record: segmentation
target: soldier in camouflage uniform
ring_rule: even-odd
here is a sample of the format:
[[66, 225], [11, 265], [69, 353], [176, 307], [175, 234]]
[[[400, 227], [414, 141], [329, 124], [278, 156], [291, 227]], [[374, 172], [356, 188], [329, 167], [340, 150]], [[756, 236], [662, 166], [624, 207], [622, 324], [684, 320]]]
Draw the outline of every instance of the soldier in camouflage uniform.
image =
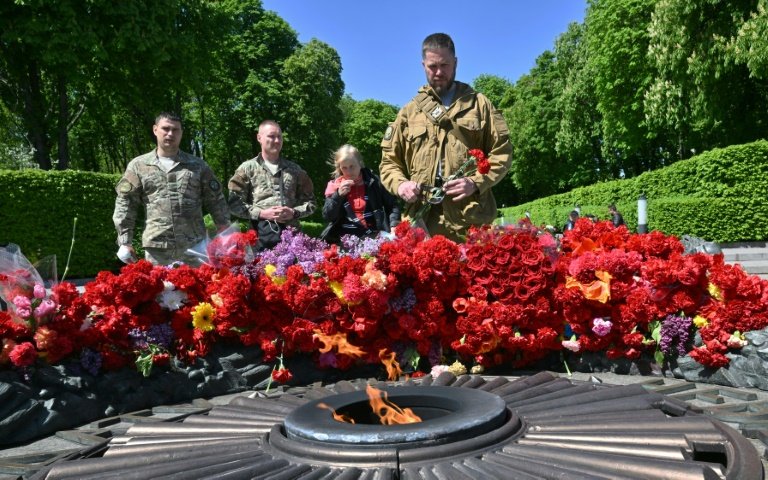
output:
[[280, 240], [280, 234], [288, 226], [300, 229], [299, 219], [311, 215], [316, 207], [311, 179], [299, 165], [280, 156], [283, 138], [280, 126], [274, 120], [265, 120], [260, 124], [257, 136], [262, 152], [256, 157], [245, 162], [239, 166], [228, 183], [230, 213], [237, 217], [250, 220], [253, 228], [257, 231], [259, 239], [257, 249], [261, 250], [275, 246]]
[[[443, 187], [447, 198], [440, 203], [432, 205], [423, 220], [430, 235], [439, 234], [460, 242], [470, 225], [490, 224], [496, 217], [497, 209], [491, 188], [503, 179], [510, 167], [512, 150], [508, 128], [502, 115], [485, 96], [474, 91], [469, 85], [455, 81], [457, 60], [452, 39], [447, 34], [437, 33], [427, 37], [422, 44], [422, 64], [425, 70], [428, 84], [420, 89], [416, 97], [401, 109], [395, 121], [388, 126], [382, 142], [382, 160], [379, 168], [382, 182], [389, 191], [397, 195], [407, 203], [406, 214], [410, 217], [420, 209], [426, 199], [424, 193], [432, 187]], [[490, 172], [484, 175], [475, 173], [467, 177], [448, 180], [468, 158], [469, 149], [480, 149], [486, 154], [491, 165]]]
[[157, 116], [153, 129], [157, 142], [157, 149], [132, 160], [116, 187], [117, 195], [113, 219], [118, 235], [118, 257], [127, 263], [137, 260], [132, 244], [138, 211], [142, 205], [146, 210], [146, 218], [142, 241], [146, 259], [154, 264], [166, 266], [178, 260], [195, 267], [202, 263], [200, 258], [186, 253], [187, 249], [201, 242], [207, 236], [203, 218], [203, 208], [209, 212], [220, 230], [229, 226], [229, 212], [221, 185], [208, 165], [201, 159], [179, 150], [182, 133], [181, 120], [177, 115], [164, 112]]

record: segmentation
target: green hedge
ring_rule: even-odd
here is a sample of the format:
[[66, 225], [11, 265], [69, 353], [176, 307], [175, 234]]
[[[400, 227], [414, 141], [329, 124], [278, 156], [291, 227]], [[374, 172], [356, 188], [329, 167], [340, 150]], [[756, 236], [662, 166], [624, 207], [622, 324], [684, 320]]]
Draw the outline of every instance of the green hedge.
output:
[[[121, 175], [76, 171], [45, 171], [31, 169], [27, 170], [0, 170], [0, 244], [14, 243], [19, 245], [24, 255], [33, 263], [50, 255], [56, 255], [58, 278], [64, 273], [70, 248], [74, 220], [77, 216], [75, 240], [67, 278], [90, 278], [103, 270], [118, 271], [122, 265], [116, 257], [116, 233], [112, 220], [115, 198], [115, 186]], [[312, 236], [318, 236], [324, 227], [322, 223], [308, 221], [302, 223], [303, 231]], [[141, 221], [140, 219], [133, 245], [140, 252]]]
[[718, 242], [754, 241], [768, 239], [768, 141], [762, 140], [752, 143], [711, 150], [690, 159], [677, 162], [665, 168], [644, 173], [634, 178], [600, 183], [502, 210], [502, 214], [506, 221], [513, 221], [523, 217], [528, 210], [534, 223], [562, 228], [570, 211], [578, 204], [583, 215], [592, 214], [603, 220], [609, 218], [607, 205], [614, 202], [632, 231], [637, 228], [637, 200], [642, 193], [647, 197], [648, 228], [674, 235], [687, 234]]
[[89, 277], [102, 270], [117, 270], [120, 264], [116, 257], [116, 234], [112, 219], [115, 196], [114, 187], [120, 176], [77, 171], [0, 170], [0, 224], [2, 228], [0, 235], [0, 243], [14, 243], [19, 245], [24, 255], [33, 263], [49, 255], [56, 255], [58, 276], [61, 277], [64, 272], [71, 243], [74, 219], [77, 218], [75, 242], [67, 278]]

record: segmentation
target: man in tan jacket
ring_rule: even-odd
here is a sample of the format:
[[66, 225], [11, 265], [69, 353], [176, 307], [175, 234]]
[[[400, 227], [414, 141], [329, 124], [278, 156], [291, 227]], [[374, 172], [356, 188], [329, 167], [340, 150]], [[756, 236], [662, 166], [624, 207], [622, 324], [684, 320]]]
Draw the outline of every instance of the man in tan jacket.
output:
[[[471, 225], [489, 224], [496, 218], [497, 209], [491, 188], [502, 180], [510, 167], [512, 150], [509, 140], [509, 131], [503, 116], [484, 95], [474, 91], [469, 85], [455, 81], [457, 61], [453, 40], [447, 34], [435, 33], [425, 39], [422, 46], [422, 61], [428, 84], [422, 87], [416, 97], [401, 109], [395, 121], [388, 126], [381, 144], [383, 153], [380, 169], [381, 178], [385, 187], [407, 203], [406, 214], [411, 218], [429, 198], [424, 194], [434, 187], [442, 187], [447, 198], [439, 204], [435, 198], [423, 219], [430, 235], [440, 234], [460, 242]], [[491, 163], [491, 170], [485, 175], [475, 172], [467, 176], [451, 179], [466, 161], [470, 149], [481, 149]]]

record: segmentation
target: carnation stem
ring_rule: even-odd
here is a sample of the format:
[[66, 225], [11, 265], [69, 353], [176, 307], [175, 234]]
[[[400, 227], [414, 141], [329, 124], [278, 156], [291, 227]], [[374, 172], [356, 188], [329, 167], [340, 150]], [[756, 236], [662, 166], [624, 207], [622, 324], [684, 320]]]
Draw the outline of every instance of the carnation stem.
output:
[[565, 369], [569, 378], [572, 377], [572, 374], [567, 363], [565, 356], [563, 356], [563, 363], [565, 367]]
[[70, 247], [65, 268], [60, 281], [63, 282], [68, 272], [72, 253], [75, 241], [75, 237], [77, 221], [77, 217], [74, 217], [72, 235]]

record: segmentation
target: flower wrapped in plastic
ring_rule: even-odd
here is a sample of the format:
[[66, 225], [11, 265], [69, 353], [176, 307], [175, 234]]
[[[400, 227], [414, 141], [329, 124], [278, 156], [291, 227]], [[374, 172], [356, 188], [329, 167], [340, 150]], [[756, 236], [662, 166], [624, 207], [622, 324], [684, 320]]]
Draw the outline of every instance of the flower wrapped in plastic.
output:
[[212, 239], [207, 238], [187, 251], [189, 253], [198, 257], [206, 264], [219, 268], [226, 267], [230, 268], [252, 262], [254, 258], [254, 249], [259, 235], [252, 229], [242, 232], [239, 223], [234, 223], [220, 232]]

